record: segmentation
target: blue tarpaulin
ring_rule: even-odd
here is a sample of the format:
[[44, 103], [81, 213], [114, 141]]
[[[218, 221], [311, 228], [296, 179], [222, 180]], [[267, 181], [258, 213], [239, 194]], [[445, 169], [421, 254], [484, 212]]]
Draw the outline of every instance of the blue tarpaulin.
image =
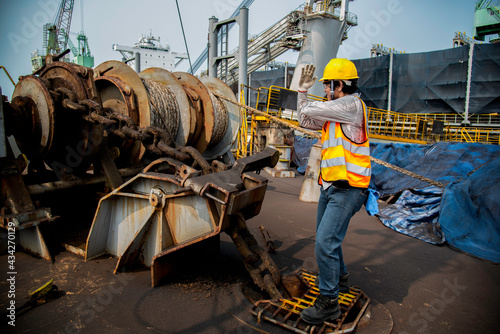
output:
[[371, 143], [372, 156], [446, 185], [444, 189], [429, 185], [425, 182], [374, 163], [372, 165], [372, 180], [369, 187], [381, 197], [400, 194], [398, 200], [393, 204], [381, 209], [377, 215], [383, 224], [397, 231], [434, 244], [447, 243], [451, 246], [470, 254], [500, 264], [500, 146], [474, 143], [440, 143], [430, 145], [387, 143]]
[[380, 210], [377, 216], [383, 224], [401, 233], [406, 234], [433, 244], [443, 244], [445, 239], [439, 227], [439, 215], [442, 189], [438, 187], [432, 186], [421, 189], [414, 189], [404, 190], [398, 200], [394, 204]]
[[297, 166], [297, 170], [300, 174], [304, 174], [306, 169], [311, 148], [319, 139], [304, 137], [306, 136], [295, 136], [294, 139], [292, 158], [293, 163]]

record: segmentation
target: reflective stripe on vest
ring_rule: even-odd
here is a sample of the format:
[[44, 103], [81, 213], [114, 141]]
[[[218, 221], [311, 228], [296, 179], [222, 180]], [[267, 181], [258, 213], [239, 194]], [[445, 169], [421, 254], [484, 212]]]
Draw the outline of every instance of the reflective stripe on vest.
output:
[[340, 180], [347, 180], [352, 187], [368, 188], [371, 174], [370, 151], [368, 137], [366, 130], [366, 116], [364, 102], [363, 109], [364, 116], [366, 141], [359, 144], [353, 142], [344, 135], [340, 123], [332, 122], [325, 122], [322, 131], [322, 149], [320, 171], [320, 184], [322, 179], [330, 182]]

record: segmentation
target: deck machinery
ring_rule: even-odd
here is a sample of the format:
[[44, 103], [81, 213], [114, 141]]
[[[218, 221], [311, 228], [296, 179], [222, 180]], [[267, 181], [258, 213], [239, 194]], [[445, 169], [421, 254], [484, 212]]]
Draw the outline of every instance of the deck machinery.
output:
[[166, 257], [174, 251], [215, 236], [224, 231], [230, 235], [243, 256], [246, 265], [256, 284], [273, 296], [280, 296], [276, 286], [282, 280], [277, 267], [248, 231], [245, 221], [259, 213], [267, 186], [267, 179], [253, 172], [277, 164], [279, 152], [270, 148], [256, 155], [233, 161], [231, 150], [241, 124], [240, 109], [219, 96], [236, 101], [233, 92], [219, 79], [207, 77], [197, 78], [187, 73], [152, 68], [137, 73], [124, 63], [113, 61], [105, 62], [94, 69], [60, 61], [64, 54], [47, 56], [45, 65], [38, 74], [21, 77], [9, 103], [5, 97], [2, 106], [5, 124], [2, 128], [2, 137], [12, 136], [22, 154], [15, 158], [11, 145], [7, 145], [7, 155], [1, 159], [2, 208], [0, 222], [2, 233], [16, 233], [16, 240], [25, 250], [47, 259], [52, 259], [40, 226], [55, 220], [50, 211], [31, 197], [88, 185], [105, 184], [86, 243], [85, 256], [87, 261], [106, 253], [119, 257], [115, 272], [126, 270], [139, 264], [152, 268], [152, 285], [156, 285], [167, 270]]

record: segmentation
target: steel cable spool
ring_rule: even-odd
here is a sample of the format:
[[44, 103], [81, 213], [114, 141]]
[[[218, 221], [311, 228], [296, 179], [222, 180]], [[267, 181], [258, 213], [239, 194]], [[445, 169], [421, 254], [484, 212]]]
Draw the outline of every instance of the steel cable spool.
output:
[[214, 128], [210, 143], [211, 146], [215, 145], [220, 142], [223, 138], [226, 132], [228, 123], [228, 113], [227, 109], [225, 105], [221, 99], [210, 92], [209, 93], [210, 97], [212, 101], [214, 108]]
[[[214, 134], [210, 143], [207, 149], [202, 155], [208, 159], [214, 159], [229, 152], [237, 137], [238, 132], [241, 126], [242, 118], [239, 107], [235, 104], [237, 100], [232, 90], [222, 81], [213, 77], [204, 76], [199, 79], [210, 93], [212, 102], [214, 106], [214, 128]], [[219, 95], [223, 96], [226, 100], [218, 97]]]
[[[142, 71], [138, 74], [126, 64], [116, 61], [108, 61], [95, 68], [98, 75], [97, 81], [106, 81], [106, 85], [99, 84], [98, 88], [102, 86], [114, 86], [115, 93], [105, 95], [118, 101], [113, 101], [103, 98], [103, 106], [110, 106], [112, 110], [129, 116], [136, 122], [137, 126], [144, 129], [150, 126], [156, 127], [166, 130], [178, 146], [184, 147], [191, 146], [201, 153], [205, 159], [214, 159], [227, 153], [236, 139], [241, 121], [240, 108], [216, 96], [221, 95], [232, 101], [236, 101], [234, 94], [226, 84], [215, 78], [206, 77], [198, 78], [183, 72], [172, 72], [159, 68], [149, 68]], [[135, 159], [128, 159], [132, 165], [141, 160], [146, 149], [141, 145], [140, 153], [135, 155]]]
[[[149, 68], [142, 71], [138, 74], [143, 83], [146, 79], [148, 83], [154, 82], [161, 85], [161, 87], [168, 88], [177, 104], [178, 118], [178, 128], [176, 136], [172, 136], [172, 139], [179, 145], [183, 147], [192, 145], [192, 141], [194, 137], [199, 136], [196, 125], [197, 119], [196, 120], [197, 111], [191, 101], [188, 97], [182, 85], [176, 77], [170, 72], [164, 69], [158, 68]], [[167, 117], [170, 115], [164, 115]], [[150, 125], [154, 125], [151, 122]], [[165, 113], [164, 109], [162, 112]]]
[[149, 101], [150, 109], [150, 115], [151, 125], [161, 128], [167, 131], [172, 138], [175, 139], [178, 132], [180, 115], [179, 114], [179, 106], [175, 97], [171, 90], [163, 83], [148, 79], [141, 79], [146, 89]]

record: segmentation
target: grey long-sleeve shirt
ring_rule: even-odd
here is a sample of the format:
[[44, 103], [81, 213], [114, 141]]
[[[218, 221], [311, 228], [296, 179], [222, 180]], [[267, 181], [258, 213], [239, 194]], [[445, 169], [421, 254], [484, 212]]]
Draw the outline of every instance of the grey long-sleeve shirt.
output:
[[[298, 110], [299, 114], [298, 118], [300, 126], [314, 130], [318, 130], [322, 128], [323, 124], [327, 121], [331, 121], [340, 123], [344, 134], [351, 140], [356, 143], [361, 143], [367, 140], [366, 136], [363, 112], [363, 102], [354, 95], [348, 95], [338, 99], [324, 102], [318, 101], [307, 102], [307, 93], [298, 92]], [[322, 186], [325, 190], [331, 186], [331, 182], [323, 181]]]
[[345, 135], [355, 143], [360, 143], [366, 141], [365, 127], [363, 113], [363, 106], [361, 101], [356, 94], [348, 95], [338, 99], [330, 101], [307, 101], [307, 93], [298, 92], [298, 110], [299, 114], [298, 118], [300, 126], [314, 130], [318, 130], [322, 128], [323, 124], [327, 121], [331, 121], [340, 123]]

